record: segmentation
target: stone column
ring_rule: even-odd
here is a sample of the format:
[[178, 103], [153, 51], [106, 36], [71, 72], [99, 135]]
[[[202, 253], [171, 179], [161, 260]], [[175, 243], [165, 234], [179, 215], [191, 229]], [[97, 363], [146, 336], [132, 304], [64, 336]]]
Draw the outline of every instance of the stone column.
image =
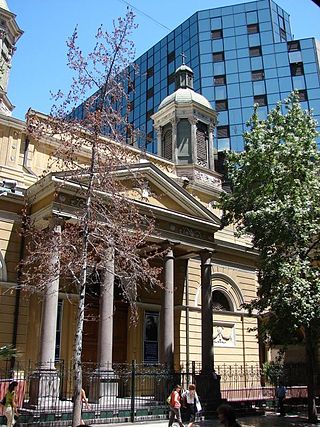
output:
[[100, 317], [99, 334], [98, 357], [99, 369], [102, 371], [112, 370], [112, 360], [113, 338], [113, 322], [114, 300], [114, 252], [111, 248], [106, 255], [106, 260], [104, 264], [104, 270], [102, 273], [102, 279], [100, 285]]
[[191, 142], [190, 140], [191, 146], [191, 150], [192, 162], [193, 164], [197, 164], [197, 124], [198, 120], [194, 118], [190, 118], [189, 120], [188, 118], [191, 128]]
[[178, 121], [176, 118], [172, 118], [170, 121], [170, 122], [172, 126], [172, 161], [176, 164], [178, 164], [178, 157], [177, 138], [177, 127]]
[[201, 259], [201, 328], [202, 350], [202, 372], [205, 373], [213, 372], [214, 365], [213, 344], [213, 323], [211, 293], [212, 295], [211, 282], [211, 260], [212, 252], [205, 250], [200, 253]]
[[101, 273], [100, 292], [99, 328], [98, 343], [98, 366], [91, 378], [89, 393], [89, 401], [92, 403], [98, 403], [105, 404], [105, 401], [118, 395], [118, 379], [114, 373], [112, 367], [113, 334], [114, 294], [114, 250], [110, 248], [106, 251], [102, 274]]
[[155, 126], [154, 124], [154, 129], [157, 135], [157, 154], [158, 156], [162, 156], [162, 131], [161, 126]]
[[61, 224], [60, 220], [55, 219], [51, 226], [52, 236], [52, 249], [51, 258], [49, 262], [48, 268], [52, 275], [52, 279], [47, 285], [44, 294], [42, 313], [41, 331], [40, 340], [40, 352], [38, 369], [30, 376], [30, 395], [29, 406], [36, 406], [40, 404], [45, 404], [47, 408], [53, 408], [58, 400], [59, 394], [59, 378], [55, 366], [56, 327], [59, 289], [59, 275], [60, 271], [59, 252], [60, 247], [59, 243], [61, 238]]
[[173, 371], [174, 363], [173, 354], [174, 356], [174, 259], [173, 250], [170, 248], [164, 258], [164, 291], [163, 295], [162, 318], [163, 331], [162, 348], [162, 362], [166, 364], [169, 371]]
[[214, 126], [212, 123], [208, 125], [208, 145], [209, 143], [208, 150], [208, 166], [210, 170], [215, 170], [214, 163], [214, 140], [213, 136]]

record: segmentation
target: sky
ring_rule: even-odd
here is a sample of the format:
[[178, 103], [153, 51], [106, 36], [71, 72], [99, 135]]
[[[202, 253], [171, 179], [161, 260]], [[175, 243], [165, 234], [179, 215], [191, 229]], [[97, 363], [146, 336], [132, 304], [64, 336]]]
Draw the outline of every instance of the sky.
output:
[[[80, 46], [85, 51], [94, 45], [94, 36], [97, 29], [101, 24], [107, 29], [112, 29], [112, 20], [120, 16], [124, 16], [127, 6], [123, 0], [6, 0], [10, 10], [17, 15], [16, 19], [18, 24], [24, 33], [16, 45], [17, 49], [14, 55], [8, 91], [9, 100], [16, 106], [12, 116], [23, 120], [26, 112], [30, 108], [49, 114], [52, 103], [50, 93], [68, 89], [72, 76], [66, 65], [66, 40], [72, 33], [75, 27], [78, 26]], [[134, 10], [138, 27], [135, 31], [132, 38], [135, 44], [136, 58], [164, 37], [173, 29], [198, 10], [230, 5], [247, 2], [242, 0], [129, 0], [132, 5], [139, 10]], [[296, 39], [300, 38], [313, 37], [320, 39], [320, 8], [310, 0], [275, 0], [278, 4], [290, 14], [292, 31]]]

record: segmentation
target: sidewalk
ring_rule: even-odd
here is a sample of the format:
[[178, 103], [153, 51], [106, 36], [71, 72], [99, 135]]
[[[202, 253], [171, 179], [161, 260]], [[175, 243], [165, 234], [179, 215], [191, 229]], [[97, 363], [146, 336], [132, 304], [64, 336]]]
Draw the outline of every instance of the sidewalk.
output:
[[[307, 423], [305, 419], [297, 415], [289, 415], [284, 417], [280, 417], [275, 414], [269, 414], [264, 416], [241, 418], [237, 419], [242, 427], [287, 427], [291, 426], [298, 427], [312, 427], [319, 426], [319, 424], [311, 424]], [[152, 421], [150, 422], [143, 422], [119, 424], [109, 424], [97, 425], [97, 427], [128, 427], [132, 426], [151, 427], [168, 427], [168, 421]], [[198, 423], [194, 423], [194, 427], [216, 427], [221, 426], [217, 420], [209, 420]], [[173, 424], [173, 427], [177, 427], [179, 424]]]

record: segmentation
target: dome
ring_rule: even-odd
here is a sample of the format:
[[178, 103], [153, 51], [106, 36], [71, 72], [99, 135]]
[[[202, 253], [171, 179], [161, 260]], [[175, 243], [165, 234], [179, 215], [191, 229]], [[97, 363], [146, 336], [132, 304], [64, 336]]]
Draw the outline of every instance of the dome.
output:
[[[212, 107], [209, 101], [205, 97], [189, 88], [180, 88], [172, 94], [163, 99], [159, 106], [158, 111], [173, 102], [178, 105], [180, 104], [184, 104], [188, 103], [195, 102], [203, 106], [212, 110]], [[182, 65], [179, 69], [182, 67], [189, 67]]]
[[9, 8], [7, 3], [6, 0], [0, 0], [0, 8], [4, 9], [8, 11], [9, 11]]
[[178, 73], [180, 71], [187, 71], [193, 74], [193, 70], [185, 64], [182, 64], [181, 66], [176, 69], [175, 73]]

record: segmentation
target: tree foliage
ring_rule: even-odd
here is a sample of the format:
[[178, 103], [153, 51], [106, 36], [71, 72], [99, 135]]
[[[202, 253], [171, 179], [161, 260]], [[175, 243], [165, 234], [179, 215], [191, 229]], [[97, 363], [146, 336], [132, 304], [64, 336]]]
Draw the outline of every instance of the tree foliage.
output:
[[244, 135], [245, 149], [242, 153], [228, 153], [226, 164], [232, 191], [223, 195], [221, 201], [224, 225], [235, 222], [238, 234], [252, 235], [253, 244], [260, 254], [257, 298], [247, 305], [248, 309], [264, 315], [262, 323], [265, 337], [281, 336], [283, 344], [290, 341], [298, 331], [305, 337], [312, 337], [311, 347], [313, 355], [320, 328], [320, 266], [319, 262], [320, 248], [320, 182], [319, 178], [320, 158], [316, 143], [316, 123], [311, 112], [301, 110], [297, 93], [292, 93], [287, 100], [278, 104], [265, 120], [260, 120], [257, 105], [249, 124], [250, 128]]

